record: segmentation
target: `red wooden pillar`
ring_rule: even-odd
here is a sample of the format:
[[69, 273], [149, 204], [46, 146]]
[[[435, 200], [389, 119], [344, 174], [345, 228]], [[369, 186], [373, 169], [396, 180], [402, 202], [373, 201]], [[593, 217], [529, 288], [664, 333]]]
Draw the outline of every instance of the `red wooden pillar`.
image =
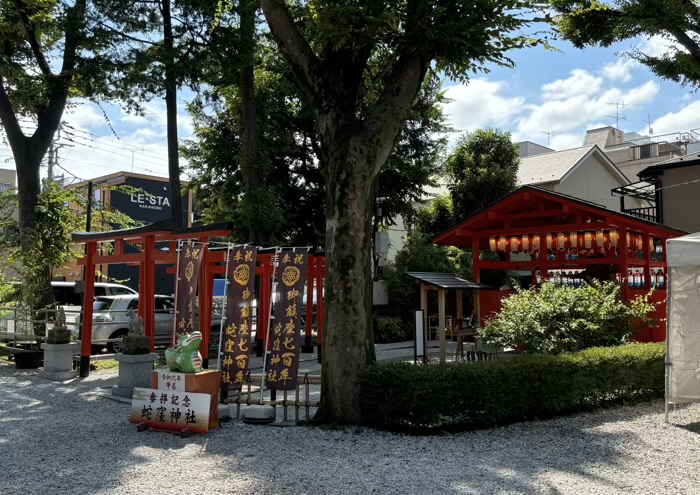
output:
[[145, 234], [141, 248], [144, 254], [144, 259], [140, 264], [140, 285], [139, 296], [138, 315], [143, 318], [144, 324], [144, 334], [150, 338], [151, 346], [151, 352], [154, 351], [155, 325], [155, 264], [153, 260], [153, 252], [155, 248], [155, 239], [154, 235]]
[[[325, 263], [325, 257], [319, 257], [317, 260], [316, 281], [317, 307], [317, 344], [319, 349], [323, 342], [324, 316], [325, 311], [324, 298], [325, 270], [326, 270]], [[321, 356], [319, 350], [319, 363]]]
[[620, 235], [618, 243], [620, 253], [619, 258], [618, 267], [620, 271], [621, 279], [621, 293], [623, 301], [628, 302], [629, 300], [629, 287], [628, 272], [629, 268], [628, 253], [628, 246], [627, 239], [628, 229], [624, 227], [619, 228]]
[[81, 341], [80, 377], [85, 377], [89, 376], [90, 360], [92, 341], [93, 313], [94, 288], [95, 278], [95, 268], [94, 258], [96, 254], [96, 242], [87, 242], [85, 272], [85, 282], [83, 304], [83, 321]]
[[202, 238], [198, 240], [203, 243], [204, 254], [203, 257], [203, 265], [200, 270], [199, 281], [199, 330], [202, 335], [202, 344], [199, 349], [203, 359], [203, 368], [207, 369], [209, 364], [209, 353], [212, 310], [213, 273], [211, 273], [212, 259], [211, 253], [208, 248], [206, 238]]
[[644, 284], [644, 289], [649, 289], [651, 286], [651, 251], [649, 247], [650, 236], [648, 232], [643, 232], [643, 251], [644, 257], [646, 264], [643, 270], [645, 283]]
[[305, 313], [306, 317], [305, 324], [305, 337], [300, 352], [309, 353], [313, 352], [312, 338], [313, 312], [313, 300], [314, 290], [315, 272], [317, 269], [318, 258], [309, 254], [306, 285], [306, 296], [307, 300]]
[[[480, 270], [481, 272], [480, 263], [480, 247], [478, 238], [472, 238], [472, 259], [473, 273], [472, 277], [474, 282], [480, 283], [481, 277]], [[474, 313], [473, 324], [477, 326], [482, 326], [481, 316], [483, 313], [481, 306], [480, 290], [473, 290], [473, 308]]]

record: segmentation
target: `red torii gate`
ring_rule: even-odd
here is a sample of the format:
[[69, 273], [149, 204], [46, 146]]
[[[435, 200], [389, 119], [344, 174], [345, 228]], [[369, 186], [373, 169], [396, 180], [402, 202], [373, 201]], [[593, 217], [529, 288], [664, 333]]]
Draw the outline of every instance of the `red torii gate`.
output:
[[[85, 267], [84, 275], [85, 285], [84, 301], [92, 301], [94, 297], [94, 285], [97, 265], [120, 264], [139, 265], [140, 277], [138, 315], [144, 319], [144, 331], [151, 341], [151, 351], [154, 351], [155, 307], [155, 264], [171, 265], [167, 272], [174, 275], [177, 261], [177, 243], [181, 240], [191, 240], [208, 245], [212, 238], [222, 239], [230, 234], [232, 225], [225, 223], [186, 228], [174, 228], [173, 220], [165, 220], [145, 226], [128, 229], [89, 233], [72, 233], [73, 242], [86, 244], [85, 257], [78, 260], [78, 264]], [[199, 288], [199, 325], [203, 338], [201, 349], [204, 367], [208, 368], [211, 325], [213, 288], [215, 275], [225, 275], [226, 250], [210, 251], [207, 247], [200, 271]], [[315, 285], [317, 297], [317, 343], [320, 349], [322, 343], [323, 321], [323, 285], [325, 277], [325, 255], [310, 255], [307, 276], [307, 314], [303, 352], [311, 352], [313, 293]], [[256, 337], [260, 352], [268, 327], [268, 316], [271, 302], [274, 252], [267, 254], [262, 249], [257, 258], [256, 276], [260, 276], [260, 288]], [[84, 304], [81, 347], [80, 377], [89, 376], [89, 365], [92, 343], [93, 304]], [[139, 252], [131, 253], [125, 252], [125, 245], [140, 246]], [[155, 246], [160, 243], [168, 243], [168, 251], [162, 251]]]

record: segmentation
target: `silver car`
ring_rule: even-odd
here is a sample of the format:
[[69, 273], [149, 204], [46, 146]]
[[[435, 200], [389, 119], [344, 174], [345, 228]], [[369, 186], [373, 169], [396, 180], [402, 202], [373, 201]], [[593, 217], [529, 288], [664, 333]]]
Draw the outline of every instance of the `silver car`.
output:
[[[110, 352], [121, 352], [121, 338], [129, 333], [129, 324], [130, 320], [127, 311], [138, 309], [139, 294], [111, 296], [96, 297], [93, 304], [93, 327], [92, 332], [93, 352], [98, 352], [106, 346]], [[172, 341], [174, 310], [174, 298], [170, 296], [155, 295], [155, 345], [171, 345]], [[212, 326], [210, 348], [218, 348], [219, 331], [221, 315], [213, 312], [212, 317]], [[79, 325], [79, 316], [76, 320], [76, 329]]]

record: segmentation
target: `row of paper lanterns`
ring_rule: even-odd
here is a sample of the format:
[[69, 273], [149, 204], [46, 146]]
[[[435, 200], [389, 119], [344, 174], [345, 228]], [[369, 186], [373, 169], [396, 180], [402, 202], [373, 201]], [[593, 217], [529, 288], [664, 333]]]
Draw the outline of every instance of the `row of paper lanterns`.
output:
[[[593, 253], [596, 249], [601, 252], [618, 246], [619, 234], [617, 229], [588, 231], [579, 232], [575, 231], [569, 232], [547, 233], [544, 240], [545, 244], [541, 247], [541, 236], [537, 234], [528, 234], [509, 236], [490, 236], [489, 241], [489, 249], [493, 252], [538, 252], [542, 249], [552, 250], [556, 249], [563, 250], [567, 249], [588, 250]], [[643, 239], [641, 234], [627, 232], [626, 238], [628, 250], [642, 251]], [[650, 252], [654, 250], [654, 241], [650, 237], [649, 242]]]

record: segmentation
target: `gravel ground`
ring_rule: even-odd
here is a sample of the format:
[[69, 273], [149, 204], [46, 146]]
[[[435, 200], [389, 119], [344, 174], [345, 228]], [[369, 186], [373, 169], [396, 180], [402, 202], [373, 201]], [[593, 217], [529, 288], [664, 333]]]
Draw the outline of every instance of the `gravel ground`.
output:
[[16, 370], [13, 365], [0, 360], [0, 494], [217, 494], [221, 493], [306, 494], [426, 493], [485, 494], [700, 494], [700, 404], [674, 411], [671, 426], [663, 423], [663, 403], [658, 402], [553, 420], [448, 436], [414, 437], [357, 429], [328, 430], [320, 428], [255, 426], [232, 421], [207, 434], [184, 439], [167, 433], [139, 432], [127, 421], [129, 405], [104, 398], [104, 388], [114, 383], [114, 373], [93, 373], [89, 378], [60, 384], [39, 378], [35, 372]]

